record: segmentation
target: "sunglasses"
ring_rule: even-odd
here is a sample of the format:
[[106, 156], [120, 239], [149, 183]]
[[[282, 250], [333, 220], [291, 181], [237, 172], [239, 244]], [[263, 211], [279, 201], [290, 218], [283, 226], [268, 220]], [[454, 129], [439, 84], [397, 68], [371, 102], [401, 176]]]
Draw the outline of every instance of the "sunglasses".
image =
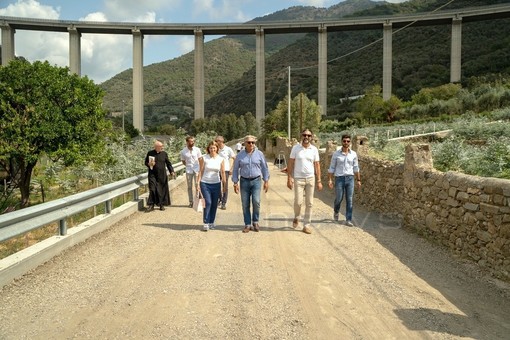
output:
[[302, 134], [303, 137], [312, 137], [312, 135], [310, 134]]
[[343, 143], [350, 143], [350, 140], [342, 140]]
[[251, 144], [255, 144], [255, 142], [253, 141], [247, 141], [244, 143]]

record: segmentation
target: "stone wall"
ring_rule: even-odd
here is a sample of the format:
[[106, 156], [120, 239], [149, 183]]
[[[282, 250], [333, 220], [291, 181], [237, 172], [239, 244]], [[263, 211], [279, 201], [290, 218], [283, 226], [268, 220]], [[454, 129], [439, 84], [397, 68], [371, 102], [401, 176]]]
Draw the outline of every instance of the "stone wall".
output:
[[439, 172], [433, 168], [428, 145], [408, 145], [406, 151], [404, 177], [402, 213], [404, 226], [411, 228], [421, 234], [427, 236], [448, 247], [457, 255], [463, 258], [469, 258], [477, 262], [479, 266], [490, 270], [498, 277], [510, 282], [510, 180], [472, 176], [454, 172]]
[[[412, 230], [447, 247], [457, 256], [473, 260], [481, 267], [489, 270], [497, 277], [510, 282], [510, 180], [477, 177], [454, 172], [441, 172], [434, 169], [429, 144], [411, 144], [406, 147], [406, 155], [404, 164], [378, 159], [367, 155], [368, 141], [365, 137], [359, 136], [353, 139], [352, 146], [359, 156], [363, 187], [355, 193], [354, 202], [372, 210], [393, 217], [399, 217], [404, 227]], [[327, 170], [332, 154], [337, 148], [336, 144], [329, 141], [321, 151], [321, 169], [323, 181], [327, 178]], [[292, 145], [283, 140], [277, 142], [274, 148], [276, 154], [281, 153], [285, 155], [287, 160]]]

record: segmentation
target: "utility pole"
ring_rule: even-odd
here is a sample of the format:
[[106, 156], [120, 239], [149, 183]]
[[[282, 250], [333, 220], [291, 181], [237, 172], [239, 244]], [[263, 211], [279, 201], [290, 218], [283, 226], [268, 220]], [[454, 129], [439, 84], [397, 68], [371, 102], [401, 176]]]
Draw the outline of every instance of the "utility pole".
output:
[[300, 93], [300, 126], [299, 130], [300, 132], [303, 131], [303, 93]]
[[291, 68], [292, 67], [288, 66], [288, 139], [290, 142], [291, 138]]
[[122, 100], [122, 127], [124, 134], [125, 132], [125, 122], [124, 124], [125, 118], [125, 100]]

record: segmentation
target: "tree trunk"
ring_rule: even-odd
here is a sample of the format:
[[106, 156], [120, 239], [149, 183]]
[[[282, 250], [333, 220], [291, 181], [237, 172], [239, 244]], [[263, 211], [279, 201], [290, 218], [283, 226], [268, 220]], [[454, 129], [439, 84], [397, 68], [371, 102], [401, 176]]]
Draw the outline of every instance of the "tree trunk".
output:
[[20, 164], [20, 175], [21, 173], [20, 179], [19, 186], [21, 194], [21, 208], [24, 208], [28, 206], [30, 202], [29, 200], [30, 192], [30, 187], [32, 172], [37, 162], [25, 164], [23, 160]]

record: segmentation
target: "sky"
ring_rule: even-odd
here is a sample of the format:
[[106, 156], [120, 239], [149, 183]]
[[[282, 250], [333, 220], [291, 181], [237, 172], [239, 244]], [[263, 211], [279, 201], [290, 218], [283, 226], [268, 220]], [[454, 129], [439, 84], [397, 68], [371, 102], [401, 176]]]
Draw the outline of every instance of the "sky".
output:
[[[0, 16], [6, 16], [63, 20], [113, 22], [183, 23], [241, 23], [294, 6], [331, 7], [342, 0], [0, 0]], [[81, 72], [98, 84], [112, 77], [122, 71], [132, 67], [132, 35], [81, 34]], [[69, 66], [69, 35], [65, 33], [17, 30], [15, 34], [15, 55], [24, 57], [30, 61], [47, 60], [53, 65]], [[144, 36], [144, 66], [175, 58], [194, 50], [194, 36]], [[205, 41], [218, 38], [218, 36], [206, 36]], [[386, 0], [395, 3], [407, 0]]]

